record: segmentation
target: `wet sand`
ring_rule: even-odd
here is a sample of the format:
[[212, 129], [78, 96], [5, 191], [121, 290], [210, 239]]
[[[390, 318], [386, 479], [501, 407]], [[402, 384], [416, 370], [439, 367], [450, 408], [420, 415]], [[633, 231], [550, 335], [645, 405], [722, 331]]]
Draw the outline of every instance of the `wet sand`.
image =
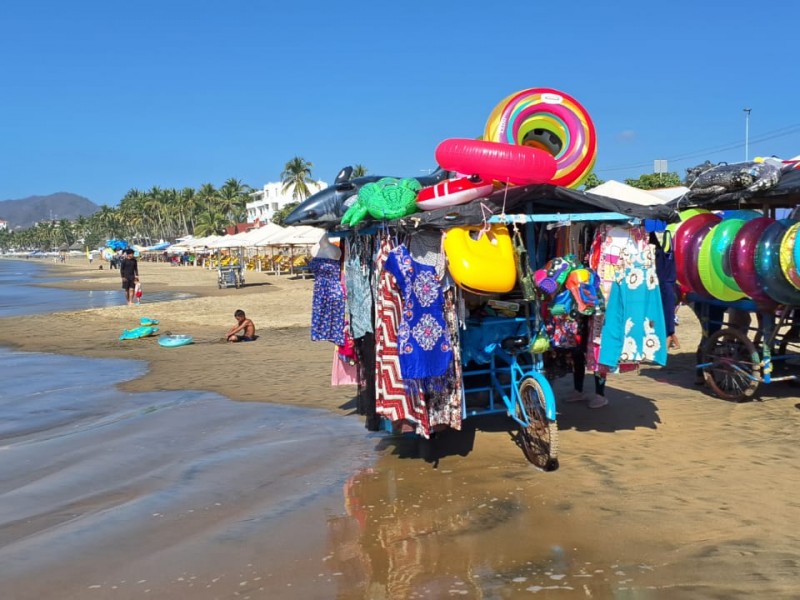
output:
[[[180, 515], [192, 506], [212, 506], [216, 493], [238, 506], [218, 519], [202, 514], [163, 530], [150, 524], [152, 513], [131, 516], [131, 532], [107, 538], [90, 526], [102, 511], [91, 504], [56, 504], [20, 531], [3, 518], [1, 525], [0, 568], [4, 581], [13, 576], [19, 598], [143, 598], [142, 579], [157, 598], [515, 598], [520, 597], [569, 598], [792, 598], [800, 595], [800, 511], [797, 451], [800, 434], [797, 388], [785, 383], [760, 387], [760, 401], [735, 405], [712, 397], [694, 384], [693, 361], [699, 330], [690, 309], [681, 309], [680, 351], [671, 351], [669, 365], [609, 379], [609, 408], [593, 411], [578, 403], [559, 406], [560, 470], [546, 474], [529, 467], [515, 443], [515, 431], [505, 419], [470, 419], [461, 433], [449, 432], [432, 441], [367, 434], [353, 410], [355, 389], [329, 387], [332, 346], [308, 341], [312, 282], [249, 273], [247, 288], [217, 290], [215, 271], [144, 263], [141, 267], [146, 302], [148, 290], [189, 292], [198, 297], [138, 307], [124, 306], [36, 317], [36, 328], [48, 336], [31, 336], [31, 319], [0, 320], [0, 344], [27, 351], [148, 361], [147, 373], [121, 385], [122, 391], [209, 390], [239, 400], [322, 408], [341, 419], [344, 429], [307, 430], [289, 455], [305, 457], [303, 466], [263, 460], [245, 444], [226, 470], [211, 472], [192, 488], [192, 503], [177, 494], [172, 509]], [[326, 473], [325, 453], [333, 453], [340, 436], [346, 441], [354, 434], [365, 441], [373, 463], [354, 471], [340, 490], [321, 487], [319, 504], [291, 504], [263, 530], [245, 525], [273, 513], [285, 500], [253, 482], [254, 474], [288, 490], [299, 473]], [[133, 326], [141, 315], [160, 319], [162, 330], [195, 335], [198, 343], [183, 349], [162, 349], [153, 340], [117, 341], [121, 329]], [[243, 308], [259, 327], [260, 340], [252, 344], [231, 345], [219, 342], [236, 308]], [[82, 280], [63, 284], [75, 289], [115, 289], [119, 274], [70, 264], [56, 268]], [[32, 553], [24, 554], [25, 544], [45, 543], [58, 532], [62, 560], [74, 548], [76, 555], [55, 566]], [[160, 495], [170, 496], [183, 480], [177, 471], [168, 471], [154, 484]], [[165, 432], [158, 426], [142, 428], [139, 444], [155, 443]], [[214, 448], [187, 446], [184, 461], [203, 460]], [[126, 451], [108, 443], [102, 451], [121, 460]], [[570, 377], [555, 381], [557, 396], [570, 390]], [[58, 516], [81, 531], [67, 536]], [[99, 577], [93, 566], [100, 555], [107, 578]], [[217, 541], [231, 538], [231, 545], [220, 553]], [[146, 496], [132, 485], [129, 500]], [[91, 476], [85, 485], [102, 488]], [[12, 481], [0, 501], [15, 489]]]

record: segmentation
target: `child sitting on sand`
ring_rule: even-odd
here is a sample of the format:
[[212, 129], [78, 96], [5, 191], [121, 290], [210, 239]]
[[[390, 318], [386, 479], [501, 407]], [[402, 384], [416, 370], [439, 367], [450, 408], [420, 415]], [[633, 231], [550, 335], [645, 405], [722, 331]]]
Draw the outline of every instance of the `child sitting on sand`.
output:
[[237, 309], [234, 314], [237, 324], [229, 330], [227, 334], [226, 334], [228, 342], [247, 342], [256, 340], [255, 330], [255, 326], [252, 320], [248, 318], [243, 310]]

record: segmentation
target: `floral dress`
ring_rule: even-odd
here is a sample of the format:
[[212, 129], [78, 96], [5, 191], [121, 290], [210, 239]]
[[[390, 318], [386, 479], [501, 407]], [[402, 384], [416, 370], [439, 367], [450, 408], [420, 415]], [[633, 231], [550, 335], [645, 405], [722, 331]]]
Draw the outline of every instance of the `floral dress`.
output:
[[341, 275], [339, 260], [315, 257], [309, 263], [309, 268], [315, 277], [313, 293], [311, 324], [311, 340], [316, 341], [329, 341], [339, 346], [345, 346], [345, 298], [340, 279]]
[[444, 298], [442, 285], [434, 267], [414, 261], [405, 245], [400, 245], [390, 253], [383, 268], [394, 276], [403, 298], [401, 319], [398, 329], [398, 345], [402, 375], [404, 379], [426, 379], [444, 376], [453, 360], [453, 348], [444, 313]]
[[611, 283], [607, 299], [605, 320], [603, 324], [598, 362], [614, 370], [621, 363], [638, 363], [645, 360], [665, 365], [667, 357], [664, 313], [655, 262], [654, 247], [637, 235], [631, 237], [621, 250], [615, 270], [616, 276]]

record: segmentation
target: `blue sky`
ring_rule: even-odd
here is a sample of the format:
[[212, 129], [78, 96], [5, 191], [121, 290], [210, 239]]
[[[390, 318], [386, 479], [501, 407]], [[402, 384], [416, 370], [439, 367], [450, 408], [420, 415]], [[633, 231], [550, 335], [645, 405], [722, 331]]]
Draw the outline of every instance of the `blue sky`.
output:
[[800, 3], [704, 2], [700, 0], [591, 2], [492, 1], [314, 2], [167, 0], [108, 1], [5, 0], [0, 7], [0, 200], [67, 191], [83, 195], [97, 203], [115, 205], [130, 188], [220, 185], [231, 176], [255, 187], [278, 180], [284, 164], [295, 155], [314, 163], [313, 176], [331, 182], [341, 167], [361, 162], [375, 175], [415, 176], [435, 167], [434, 149], [443, 138], [479, 136], [492, 107], [508, 94], [529, 87], [553, 87], [572, 95], [587, 108], [597, 128], [599, 144], [596, 172], [601, 179], [623, 179], [651, 171], [653, 159], [669, 159], [669, 170], [680, 172], [704, 160], [737, 162], [745, 158], [745, 107], [751, 107], [749, 155], [800, 155], [800, 76], [796, 41]]

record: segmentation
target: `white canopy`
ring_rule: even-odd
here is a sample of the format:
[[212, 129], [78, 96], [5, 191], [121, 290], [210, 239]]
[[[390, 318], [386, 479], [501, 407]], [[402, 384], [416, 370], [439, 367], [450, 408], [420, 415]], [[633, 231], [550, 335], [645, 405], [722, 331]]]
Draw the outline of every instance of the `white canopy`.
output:
[[614, 180], [610, 180], [602, 184], [586, 191], [592, 194], [599, 195], [643, 206], [651, 206], [664, 204], [668, 201], [657, 196], [649, 191], [636, 188]]
[[299, 225], [285, 228], [282, 234], [269, 239], [265, 245], [313, 245], [319, 242], [320, 238], [327, 233], [324, 229], [308, 226]]

